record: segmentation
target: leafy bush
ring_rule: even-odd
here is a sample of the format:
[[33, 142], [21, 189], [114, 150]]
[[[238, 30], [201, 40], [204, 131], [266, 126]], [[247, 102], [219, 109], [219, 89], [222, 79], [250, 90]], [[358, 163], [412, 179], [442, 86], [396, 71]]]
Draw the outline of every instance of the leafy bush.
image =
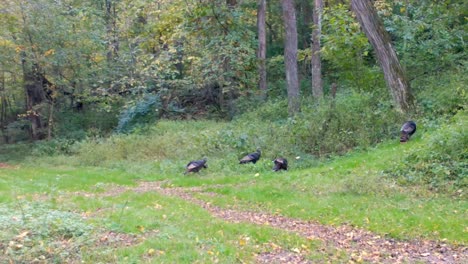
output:
[[466, 45], [463, 40], [466, 38], [466, 21], [463, 15], [464, 5], [464, 1], [422, 1], [415, 4], [409, 2], [396, 1], [379, 9], [384, 19], [385, 26], [394, 40], [395, 46], [400, 55], [401, 63], [407, 67], [410, 76], [416, 76], [448, 69], [453, 67], [459, 64], [466, 59], [465, 51]]
[[131, 106], [122, 111], [119, 117], [119, 121], [116, 130], [119, 133], [126, 133], [130, 132], [138, 126], [144, 124], [148, 124], [156, 120], [158, 116], [157, 112], [161, 106], [161, 102], [159, 96], [155, 95], [147, 95], [142, 99]]
[[71, 139], [58, 138], [47, 141], [38, 141], [31, 145], [31, 154], [38, 156], [48, 156], [59, 155], [63, 154], [64, 155], [71, 155], [74, 151], [73, 145], [74, 147], [75, 140]]
[[[104, 105], [104, 103], [92, 103], [84, 106], [82, 110], [76, 111], [78, 110], [61, 111], [56, 113], [54, 125], [54, 137], [59, 138], [64, 138], [72, 140], [82, 140], [88, 137], [102, 136], [106, 135], [115, 128], [117, 121], [117, 115], [119, 107], [115, 107], [108, 105]], [[116, 106], [121, 104], [115, 103]]]
[[304, 152], [314, 154], [319, 156], [333, 154], [341, 154], [355, 147], [368, 147], [389, 138], [395, 137], [398, 130], [397, 126], [401, 123], [402, 117], [393, 108], [390, 102], [379, 100], [369, 93], [352, 93], [346, 94], [342, 93], [337, 96], [336, 101], [324, 101], [316, 107], [304, 108], [300, 118], [290, 121], [291, 133], [290, 143], [297, 144]]
[[431, 134], [424, 144], [413, 147], [409, 152], [404, 155], [402, 163], [398, 165], [385, 173], [389, 176], [397, 179], [400, 184], [426, 184], [432, 189], [439, 191], [449, 191], [455, 189], [464, 188], [468, 188], [468, 135], [465, 130], [468, 126], [468, 112], [462, 111], [452, 118], [454, 119], [449, 123], [441, 126], [435, 133]]
[[74, 261], [81, 258], [80, 248], [89, 245], [90, 241], [90, 233], [93, 229], [91, 226], [83, 222], [82, 218], [74, 213], [55, 210], [39, 204], [20, 204], [19, 208], [13, 209], [4, 205], [0, 206], [0, 252], [0, 262], [5, 263], [31, 263], [35, 262], [60, 263], [66, 263], [73, 260]]
[[461, 109], [467, 109], [468, 95], [466, 88], [466, 83], [468, 83], [467, 72], [464, 68], [459, 69], [455, 69], [449, 72], [445, 72], [429, 77], [418, 79], [411, 84], [415, 91], [420, 110], [426, 117], [434, 119], [447, 116], [452, 116]]
[[392, 107], [390, 102], [377, 100], [372, 94], [341, 94], [333, 101], [326, 99], [316, 104], [307, 99], [303, 101], [303, 112], [293, 119], [289, 118], [286, 110], [287, 100], [273, 100], [247, 112], [230, 122], [220, 122], [203, 120], [193, 121], [161, 121], [150, 127], [146, 133], [134, 133], [126, 135], [116, 134], [108, 138], [82, 142], [77, 145], [79, 160], [85, 164], [96, 165], [117, 162], [126, 160], [140, 162], [154, 162], [160, 169], [178, 166], [183, 167], [188, 160], [207, 156], [211, 164], [216, 160], [230, 159], [232, 164], [241, 156], [253, 151], [258, 147], [262, 148], [262, 157], [268, 161], [282, 155], [291, 159], [300, 156], [293, 166], [309, 166], [317, 161], [314, 157], [343, 153], [357, 147], [368, 147], [389, 138], [396, 138], [403, 119]]

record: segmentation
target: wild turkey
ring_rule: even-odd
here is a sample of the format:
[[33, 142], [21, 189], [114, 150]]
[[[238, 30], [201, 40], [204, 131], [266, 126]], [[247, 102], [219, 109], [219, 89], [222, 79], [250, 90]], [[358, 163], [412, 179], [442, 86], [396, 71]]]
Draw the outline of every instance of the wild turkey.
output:
[[274, 166], [273, 171], [286, 170], [288, 169], [288, 164], [287, 159], [283, 158], [277, 158], [272, 162], [274, 162]]
[[261, 150], [258, 148], [255, 153], [251, 153], [245, 156], [241, 159], [239, 163], [242, 164], [248, 163], [251, 162], [255, 164], [259, 159], [261, 155]]
[[184, 174], [186, 174], [192, 172], [198, 172], [203, 168], [207, 168], [206, 161], [207, 163], [207, 159], [205, 158], [201, 159], [203, 160], [198, 160], [190, 161], [186, 166], [186, 170]]
[[400, 130], [401, 133], [400, 140], [401, 143], [405, 143], [409, 140], [411, 135], [413, 135], [416, 131], [416, 123], [413, 121], [408, 121], [404, 123]]

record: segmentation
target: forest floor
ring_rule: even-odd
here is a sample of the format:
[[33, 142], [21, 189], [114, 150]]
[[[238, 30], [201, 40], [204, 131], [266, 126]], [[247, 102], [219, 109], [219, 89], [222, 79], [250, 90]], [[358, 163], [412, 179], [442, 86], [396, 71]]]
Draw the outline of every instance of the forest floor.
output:
[[[156, 192], [163, 195], [177, 197], [203, 208], [216, 218], [233, 223], [247, 223], [267, 226], [296, 234], [302, 237], [312, 240], [320, 240], [325, 246], [345, 251], [350, 256], [351, 262], [358, 263], [364, 262], [379, 263], [464, 263], [468, 260], [468, 247], [452, 245], [442, 241], [420, 240], [413, 240], [405, 241], [381, 236], [363, 229], [356, 228], [348, 224], [343, 224], [338, 226], [324, 225], [314, 221], [307, 221], [285, 217], [280, 215], [256, 211], [248, 211], [236, 209], [234, 205], [232, 208], [222, 208], [214, 205], [205, 199], [218, 194], [206, 191], [204, 187], [164, 187], [164, 182], [159, 181], [155, 182], [141, 181], [136, 187], [122, 186], [115, 186], [102, 193], [75, 192], [74, 195], [90, 197], [96, 196], [105, 197], [118, 196], [125, 192], [143, 193], [150, 192]], [[263, 252], [257, 256], [257, 263], [313, 263], [299, 250], [284, 249], [276, 245], [271, 252]], [[117, 238], [124, 245], [129, 245], [135, 243], [135, 236]], [[110, 237], [119, 235], [111, 232], [101, 238], [102, 243], [108, 241]], [[202, 194], [203, 200], [194, 196]], [[209, 186], [213, 188], [218, 186]]]

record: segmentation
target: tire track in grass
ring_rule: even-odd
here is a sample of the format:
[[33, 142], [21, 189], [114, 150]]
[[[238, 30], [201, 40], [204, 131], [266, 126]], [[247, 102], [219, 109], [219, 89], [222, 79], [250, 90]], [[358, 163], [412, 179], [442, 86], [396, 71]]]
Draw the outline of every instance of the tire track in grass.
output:
[[[468, 249], [465, 245], [459, 246], [450, 245], [442, 241], [420, 240], [412, 240], [406, 241], [383, 237], [366, 230], [356, 228], [350, 225], [332, 226], [323, 225], [315, 221], [307, 221], [290, 218], [279, 215], [255, 211], [242, 211], [218, 207], [206, 201], [194, 197], [193, 193], [203, 193], [204, 188], [200, 187], [185, 188], [177, 187], [170, 188], [163, 187], [164, 182], [141, 182], [135, 187], [115, 187], [97, 196], [113, 196], [126, 191], [141, 193], [155, 191], [166, 196], [175, 196], [202, 207], [216, 217], [234, 223], [249, 223], [268, 226], [282, 230], [295, 233], [306, 238], [320, 240], [326, 245], [347, 252], [350, 257], [350, 262], [393, 263], [468, 263]], [[309, 263], [302, 254], [278, 250], [274, 252], [261, 253], [257, 258], [260, 263], [274, 262], [279, 260], [283, 263]]]

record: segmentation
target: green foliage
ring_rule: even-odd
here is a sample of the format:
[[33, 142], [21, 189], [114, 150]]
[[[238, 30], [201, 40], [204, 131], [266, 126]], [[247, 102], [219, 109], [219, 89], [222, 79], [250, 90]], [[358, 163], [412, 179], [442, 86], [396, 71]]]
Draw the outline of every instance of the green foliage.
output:
[[[236, 173], [235, 165], [241, 156], [253, 151], [258, 147], [262, 148], [263, 157], [269, 162], [278, 156], [285, 156], [293, 160], [292, 165], [298, 167], [306, 167], [317, 163], [314, 157], [321, 157], [344, 153], [354, 148], [364, 148], [372, 146], [386, 139], [397, 137], [402, 118], [391, 106], [389, 102], [380, 102], [371, 94], [339, 94], [335, 100], [327, 99], [317, 104], [312, 104], [308, 101], [304, 101], [303, 112], [293, 119], [289, 119], [285, 110], [286, 100], [275, 100], [246, 110], [244, 114], [230, 122], [198, 121], [160, 121], [155, 125], [148, 127], [146, 133], [134, 133], [127, 135], [114, 135], [106, 139], [98, 139], [79, 143], [76, 147], [79, 159], [83, 164], [96, 165], [111, 164], [128, 161], [155, 161], [160, 170], [176, 172], [190, 160], [207, 156], [209, 160], [223, 160], [228, 164], [226, 174]], [[296, 156], [303, 157], [295, 161]], [[271, 166], [265, 162], [266, 167]]]
[[461, 109], [467, 109], [468, 95], [466, 87], [466, 83], [468, 82], [468, 74], [466, 69], [462, 67], [448, 71], [445, 71], [432, 76], [430, 76], [413, 81], [412, 86], [416, 94], [419, 108], [426, 118], [434, 120], [440, 119], [442, 117], [451, 117]]
[[448, 69], [458, 65], [466, 60], [466, 46], [465, 42], [466, 36], [466, 19], [463, 14], [467, 4], [463, 1], [457, 0], [455, 1], [405, 1], [407, 2], [396, 1], [380, 10], [380, 12], [383, 16], [386, 28], [391, 34], [403, 65], [405, 65], [408, 72], [408, 76], [416, 76]]
[[324, 101], [313, 107], [304, 108], [300, 118], [294, 120], [290, 120], [289, 124], [292, 134], [289, 140], [290, 143], [297, 144], [304, 152], [319, 155], [342, 154], [356, 147], [365, 148], [376, 144], [384, 140], [395, 136], [395, 132], [402, 119], [400, 115], [394, 110], [389, 102], [381, 101], [377, 100], [373, 94], [343, 93], [338, 95], [336, 99], [329, 101]]
[[69, 262], [82, 258], [80, 248], [90, 246], [90, 235], [93, 227], [88, 224], [84, 223], [82, 218], [78, 215], [73, 213], [52, 209], [40, 203], [23, 203], [19, 200], [17, 207], [13, 208], [3, 205], [0, 208], [0, 242], [3, 252], [0, 256], [0, 262], [31, 263], [39, 261], [50, 262]]
[[387, 171], [387, 175], [394, 178], [401, 184], [409, 185], [420, 184], [424, 184], [434, 190], [446, 192], [461, 189], [466, 189], [468, 185], [468, 135], [465, 130], [468, 126], [468, 112], [464, 111], [460, 111], [449, 123], [443, 125], [434, 133], [429, 136], [422, 145], [416, 145], [403, 155], [402, 159], [402, 163]]
[[379, 88], [384, 87], [382, 74], [378, 67], [373, 67], [373, 60], [371, 54], [371, 47], [365, 35], [360, 29], [360, 25], [353, 16], [348, 6], [341, 4], [337, 5], [333, 5], [324, 9], [323, 22], [321, 56], [324, 61], [323, 65], [324, 71], [329, 73], [323, 75], [331, 81], [329, 82], [339, 82], [351, 87], [356, 88], [360, 91], [371, 92], [375, 92]]
[[73, 147], [75, 142], [76, 141], [72, 139], [59, 138], [46, 141], [42, 141], [34, 142], [31, 147], [32, 147], [31, 154], [37, 156], [42, 156], [65, 155], [69, 155], [73, 153]]
[[122, 111], [119, 117], [119, 122], [116, 131], [119, 133], [127, 133], [132, 131], [138, 126], [145, 124], [150, 124], [154, 122], [159, 115], [158, 112], [161, 106], [160, 99], [158, 95], [147, 95], [142, 99], [136, 102], [134, 105], [127, 108]]

